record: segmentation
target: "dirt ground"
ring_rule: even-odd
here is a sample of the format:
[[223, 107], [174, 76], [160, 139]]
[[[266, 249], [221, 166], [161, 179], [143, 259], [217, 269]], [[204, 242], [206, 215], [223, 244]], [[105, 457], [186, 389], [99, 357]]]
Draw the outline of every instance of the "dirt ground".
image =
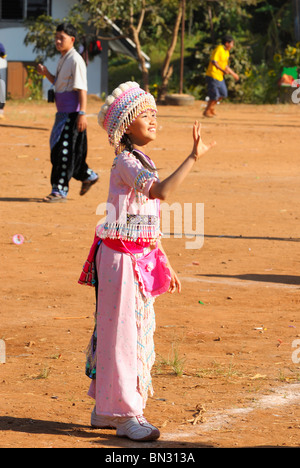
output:
[[[90, 98], [88, 108], [89, 165], [100, 174], [101, 181], [83, 197], [79, 196], [80, 183], [72, 179], [68, 202], [60, 204], [47, 204], [39, 202], [50, 190], [49, 136], [55, 112], [53, 104], [7, 103], [5, 120], [0, 121], [1, 147], [0, 209], [1, 307], [0, 338], [6, 343], [6, 364], [0, 364], [0, 448], [120, 448], [173, 449], [261, 447], [298, 447], [300, 426], [300, 317], [299, 154], [299, 105], [258, 106], [221, 104], [216, 119], [202, 118], [203, 102], [197, 102], [191, 107], [159, 107], [159, 135], [148, 151], [160, 169], [161, 179], [170, 174], [191, 150], [191, 125], [197, 117], [203, 124], [203, 141], [216, 140], [217, 146], [200, 161], [177, 192], [170, 197], [169, 203], [204, 204], [204, 243], [201, 249], [185, 228], [181, 237], [175, 236], [178, 226], [171, 227], [162, 243], [182, 281], [182, 294], [165, 294], [156, 300], [157, 326], [155, 336], [157, 358], [153, 371], [154, 396], [149, 398], [145, 416], [162, 431], [159, 441], [139, 444], [116, 436], [114, 431], [90, 429], [90, 415], [94, 402], [87, 395], [90, 380], [84, 375], [85, 351], [93, 328], [94, 294], [92, 288], [79, 285], [77, 281], [94, 236], [94, 229], [102, 214], [96, 214], [97, 206], [106, 200], [113, 153], [97, 123], [97, 113], [101, 104], [96, 98]], [[20, 246], [12, 242], [14, 234], [23, 234], [25, 241]]]

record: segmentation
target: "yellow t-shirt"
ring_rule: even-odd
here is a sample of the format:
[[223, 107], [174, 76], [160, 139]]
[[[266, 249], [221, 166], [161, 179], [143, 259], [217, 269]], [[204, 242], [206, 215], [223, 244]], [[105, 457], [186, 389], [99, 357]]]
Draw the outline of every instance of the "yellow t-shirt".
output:
[[224, 77], [224, 74], [218, 69], [216, 67], [212, 62], [212, 61], [216, 61], [220, 67], [224, 70], [227, 67], [230, 53], [229, 52], [229, 51], [225, 49], [223, 45], [219, 45], [214, 49], [210, 58], [209, 66], [208, 66], [206, 74], [207, 75], [219, 81], [223, 81]]

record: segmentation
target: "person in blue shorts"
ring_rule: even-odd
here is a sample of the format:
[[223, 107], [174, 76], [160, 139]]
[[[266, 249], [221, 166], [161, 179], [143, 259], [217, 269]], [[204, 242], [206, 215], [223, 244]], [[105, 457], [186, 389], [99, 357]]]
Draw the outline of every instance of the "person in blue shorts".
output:
[[230, 51], [234, 45], [234, 40], [232, 36], [226, 35], [223, 39], [221, 44], [216, 47], [213, 51], [210, 60], [206, 73], [206, 81], [209, 100], [203, 115], [206, 117], [215, 117], [215, 106], [217, 102], [224, 98], [227, 98], [228, 94], [226, 83], [224, 77], [227, 74], [232, 75], [237, 82], [239, 80], [239, 76], [228, 66]]

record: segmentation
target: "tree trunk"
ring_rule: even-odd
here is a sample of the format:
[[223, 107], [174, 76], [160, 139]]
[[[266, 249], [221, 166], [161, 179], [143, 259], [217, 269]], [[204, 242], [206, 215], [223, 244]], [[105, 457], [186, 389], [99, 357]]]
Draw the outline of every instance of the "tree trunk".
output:
[[145, 91], [149, 93], [149, 72], [146, 66], [146, 61], [143, 55], [140, 42], [139, 36], [143, 23], [145, 15], [146, 7], [146, 0], [142, 0], [142, 7], [140, 13], [139, 20], [137, 26], [134, 25], [134, 9], [132, 3], [130, 5], [130, 31], [132, 35], [132, 38], [136, 46], [137, 56], [138, 56], [138, 60], [141, 66], [143, 86]]
[[135, 44], [139, 63], [140, 63], [141, 67], [142, 75], [143, 87], [146, 92], [149, 92], [149, 72], [147, 67], [146, 66], [146, 61], [144, 56], [143, 56], [140, 42], [139, 37], [138, 31], [132, 24], [130, 28], [131, 29], [132, 37]]
[[178, 37], [179, 30], [181, 22], [182, 14], [182, 2], [179, 8], [174, 27], [172, 37], [171, 43], [167, 51], [163, 66], [161, 71], [162, 83], [159, 89], [158, 94], [158, 102], [163, 103], [165, 100], [165, 95], [167, 94], [167, 90], [168, 84], [173, 72], [173, 67], [174, 66], [170, 65], [171, 59], [175, 49]]

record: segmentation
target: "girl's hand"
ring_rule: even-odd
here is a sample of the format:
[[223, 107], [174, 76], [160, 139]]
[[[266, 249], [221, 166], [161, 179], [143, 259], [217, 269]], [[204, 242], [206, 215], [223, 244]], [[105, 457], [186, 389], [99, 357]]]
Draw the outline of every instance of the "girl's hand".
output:
[[171, 277], [170, 286], [168, 292], [172, 294], [178, 289], [179, 294], [181, 291], [181, 283], [178, 277], [172, 267], [169, 266], [170, 274], [171, 272]]
[[192, 155], [193, 156], [195, 160], [197, 160], [202, 156], [210, 149], [214, 146], [215, 146], [216, 142], [215, 141], [211, 143], [208, 145], [204, 144], [201, 137], [201, 125], [202, 124], [197, 121], [195, 121], [193, 128], [193, 135], [194, 143]]

